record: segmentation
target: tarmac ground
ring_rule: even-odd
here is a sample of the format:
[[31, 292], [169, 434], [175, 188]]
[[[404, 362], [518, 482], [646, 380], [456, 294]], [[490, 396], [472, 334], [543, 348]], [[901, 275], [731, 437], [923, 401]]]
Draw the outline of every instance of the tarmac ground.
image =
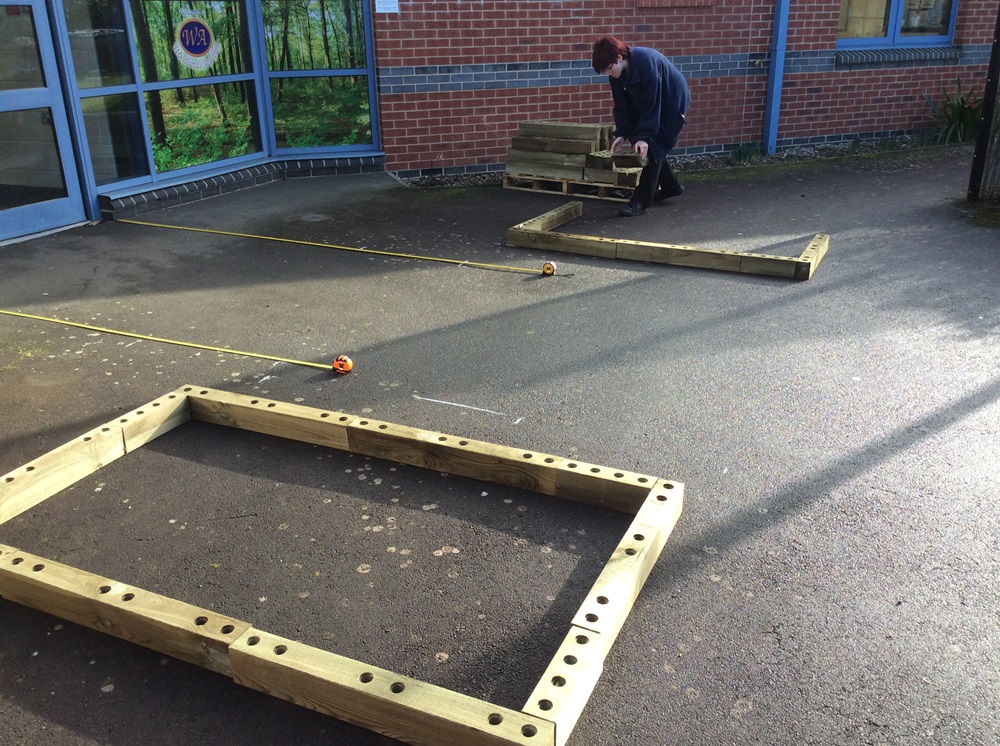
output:
[[[1000, 237], [996, 211], [965, 203], [972, 150], [952, 147], [681, 175], [688, 191], [634, 219], [619, 218], [614, 203], [587, 199], [571, 233], [796, 256], [816, 233], [830, 234], [829, 252], [808, 282], [508, 247], [504, 231], [573, 198], [483, 186], [416, 190], [383, 174], [286, 181], [150, 214], [143, 221], [196, 231], [108, 221], [0, 247], [0, 310], [88, 324], [108, 332], [0, 313], [0, 475], [186, 383], [308, 405], [649, 474], [685, 483], [685, 508], [619, 637], [568, 746], [658, 746], [668, 744], [952, 744], [994, 746], [1000, 741]], [[587, 590], [628, 524], [622, 514], [271, 437], [189, 422], [0, 527], [2, 543], [253, 622], [255, 626], [515, 709], [523, 706]], [[393, 740], [237, 685], [225, 677], [0, 598], [0, 743], [31, 746], [167, 744], [390, 744]], [[326, 362], [350, 354], [356, 368], [343, 377], [300, 362]], [[272, 355], [284, 362], [214, 348]]]

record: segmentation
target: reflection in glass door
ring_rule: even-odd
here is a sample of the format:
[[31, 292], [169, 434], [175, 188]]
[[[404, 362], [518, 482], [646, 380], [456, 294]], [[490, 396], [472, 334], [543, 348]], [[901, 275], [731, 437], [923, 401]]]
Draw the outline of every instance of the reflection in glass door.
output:
[[57, 72], [52, 39], [46, 15], [44, 0], [22, 0], [16, 4], [0, 0], [0, 241], [82, 222], [85, 216], [70, 140], [66, 114]]

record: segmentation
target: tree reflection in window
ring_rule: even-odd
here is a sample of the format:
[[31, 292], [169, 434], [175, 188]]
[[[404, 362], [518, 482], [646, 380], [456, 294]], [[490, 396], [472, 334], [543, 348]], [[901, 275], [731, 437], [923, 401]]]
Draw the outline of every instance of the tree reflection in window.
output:
[[362, 7], [358, 0], [266, 0], [262, 3], [268, 68], [272, 71], [357, 69], [365, 66], [366, 54]]
[[[271, 73], [270, 90], [277, 149], [305, 149], [372, 144], [372, 133], [367, 74], [360, 74], [367, 64], [363, 10], [360, 0], [264, 0], [262, 4], [267, 68]], [[277, 73], [296, 73], [288, 76]]]

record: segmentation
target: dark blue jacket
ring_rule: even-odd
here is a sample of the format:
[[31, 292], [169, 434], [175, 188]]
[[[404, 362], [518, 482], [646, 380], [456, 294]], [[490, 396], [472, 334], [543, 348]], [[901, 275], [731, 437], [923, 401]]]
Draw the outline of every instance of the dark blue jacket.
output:
[[645, 140], [650, 146], [649, 157], [655, 161], [661, 160], [675, 146], [685, 122], [685, 115], [690, 103], [690, 92], [683, 74], [662, 54], [654, 49], [632, 46], [630, 51], [628, 68], [620, 78], [609, 78], [614, 102], [615, 136], [625, 138], [634, 144], [638, 140]]

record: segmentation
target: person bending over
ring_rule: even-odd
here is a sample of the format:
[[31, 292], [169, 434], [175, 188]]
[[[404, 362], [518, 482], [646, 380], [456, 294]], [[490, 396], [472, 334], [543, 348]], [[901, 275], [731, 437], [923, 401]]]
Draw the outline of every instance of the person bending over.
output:
[[645, 162], [638, 184], [628, 204], [619, 207], [619, 214], [628, 217], [640, 215], [655, 201], [679, 195], [684, 191], [666, 158], [675, 145], [686, 122], [686, 113], [690, 103], [690, 93], [686, 80], [674, 64], [657, 50], [627, 44], [612, 36], [603, 36], [594, 44], [592, 61], [595, 72], [608, 75], [613, 99], [613, 114], [615, 122], [613, 154], [630, 144]]

